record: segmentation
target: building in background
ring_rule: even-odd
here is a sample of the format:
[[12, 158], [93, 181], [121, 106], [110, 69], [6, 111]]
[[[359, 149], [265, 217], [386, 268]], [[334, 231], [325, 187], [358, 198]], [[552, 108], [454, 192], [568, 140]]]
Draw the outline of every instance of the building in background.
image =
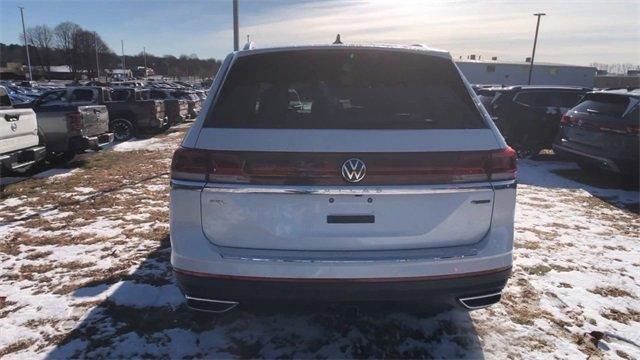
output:
[[[470, 83], [475, 84], [516, 85], [526, 85], [528, 81], [530, 63], [526, 61], [520, 62], [498, 61], [496, 57], [491, 60], [476, 60], [474, 55], [470, 55], [469, 59], [459, 59], [455, 61], [457, 65]], [[596, 68], [588, 66], [569, 65], [552, 63], [536, 62], [533, 68], [531, 85], [556, 85], [586, 87], [593, 88], [595, 84]]]
[[600, 88], [640, 88], [640, 70], [628, 70], [626, 74], [609, 74], [605, 71], [599, 71], [595, 79], [595, 87]]

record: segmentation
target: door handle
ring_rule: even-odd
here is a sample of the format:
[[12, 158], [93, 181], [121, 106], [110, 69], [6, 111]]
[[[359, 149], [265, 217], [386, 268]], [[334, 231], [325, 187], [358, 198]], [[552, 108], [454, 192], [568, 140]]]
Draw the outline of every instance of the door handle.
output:
[[5, 116], [4, 116], [6, 121], [11, 122], [18, 121], [20, 116], [19, 114], [5, 114]]

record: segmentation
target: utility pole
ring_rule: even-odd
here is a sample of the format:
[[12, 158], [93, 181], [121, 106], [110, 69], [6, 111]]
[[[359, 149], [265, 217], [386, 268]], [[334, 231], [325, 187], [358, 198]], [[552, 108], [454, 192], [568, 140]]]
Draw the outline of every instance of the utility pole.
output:
[[95, 31], [94, 34], [95, 47], [96, 61], [96, 75], [97, 81], [99, 81], [100, 75], [99, 66], [98, 47], [97, 34]]
[[238, 13], [238, 0], [233, 0], [233, 15], [234, 37], [234, 51], [238, 51], [239, 49], [239, 34]]
[[146, 53], [146, 47], [143, 47], [144, 64], [145, 70], [145, 79], [146, 77], [147, 62]]
[[541, 17], [547, 15], [544, 13], [535, 13], [534, 16], [537, 16], [537, 23], [535, 33], [533, 48], [530, 65], [529, 72], [528, 81], [528, 85], [531, 85], [532, 75], [533, 68], [537, 42], [539, 28], [540, 22]]
[[122, 57], [122, 62], [123, 76], [124, 74], [125, 66], [125, 62], [124, 45], [123, 40], [121, 40]]
[[23, 11], [24, 7], [19, 7], [21, 15], [22, 24], [23, 30], [23, 35], [24, 41], [27, 57], [29, 73], [29, 81], [33, 80], [33, 78], [30, 59], [29, 48], [27, 40], [27, 36], [25, 26]]

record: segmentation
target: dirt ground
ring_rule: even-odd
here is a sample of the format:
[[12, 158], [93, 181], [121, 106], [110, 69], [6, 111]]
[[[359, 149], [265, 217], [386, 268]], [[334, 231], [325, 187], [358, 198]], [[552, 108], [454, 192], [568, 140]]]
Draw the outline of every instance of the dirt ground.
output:
[[637, 213], [639, 192], [608, 175], [595, 179], [572, 164], [557, 161], [552, 157], [520, 162], [513, 273], [500, 304], [471, 313], [451, 311], [437, 313], [408, 311], [397, 304], [344, 304], [241, 307], [231, 313], [215, 316], [188, 311], [173, 279], [169, 262], [170, 252], [168, 214], [170, 157], [188, 127], [182, 126], [150, 139], [130, 141], [98, 154], [82, 157], [62, 168], [52, 169], [33, 178], [7, 186], [0, 196], [0, 357], [14, 358], [129, 357], [209, 358], [302, 357], [327, 358], [361, 357], [460, 358], [640, 358], [640, 218]]

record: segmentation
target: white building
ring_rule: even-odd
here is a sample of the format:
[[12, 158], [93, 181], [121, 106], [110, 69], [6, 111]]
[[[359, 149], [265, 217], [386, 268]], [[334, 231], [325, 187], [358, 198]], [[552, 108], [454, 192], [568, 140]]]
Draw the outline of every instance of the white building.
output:
[[[509, 62], [493, 60], [465, 60], [461, 59], [455, 61], [457, 65], [470, 83], [475, 84], [518, 85], [526, 85], [528, 81], [529, 69], [531, 65], [527, 62]], [[558, 85], [588, 87], [593, 88], [595, 84], [596, 67], [569, 65], [539, 62], [535, 62], [533, 69], [531, 85]]]

